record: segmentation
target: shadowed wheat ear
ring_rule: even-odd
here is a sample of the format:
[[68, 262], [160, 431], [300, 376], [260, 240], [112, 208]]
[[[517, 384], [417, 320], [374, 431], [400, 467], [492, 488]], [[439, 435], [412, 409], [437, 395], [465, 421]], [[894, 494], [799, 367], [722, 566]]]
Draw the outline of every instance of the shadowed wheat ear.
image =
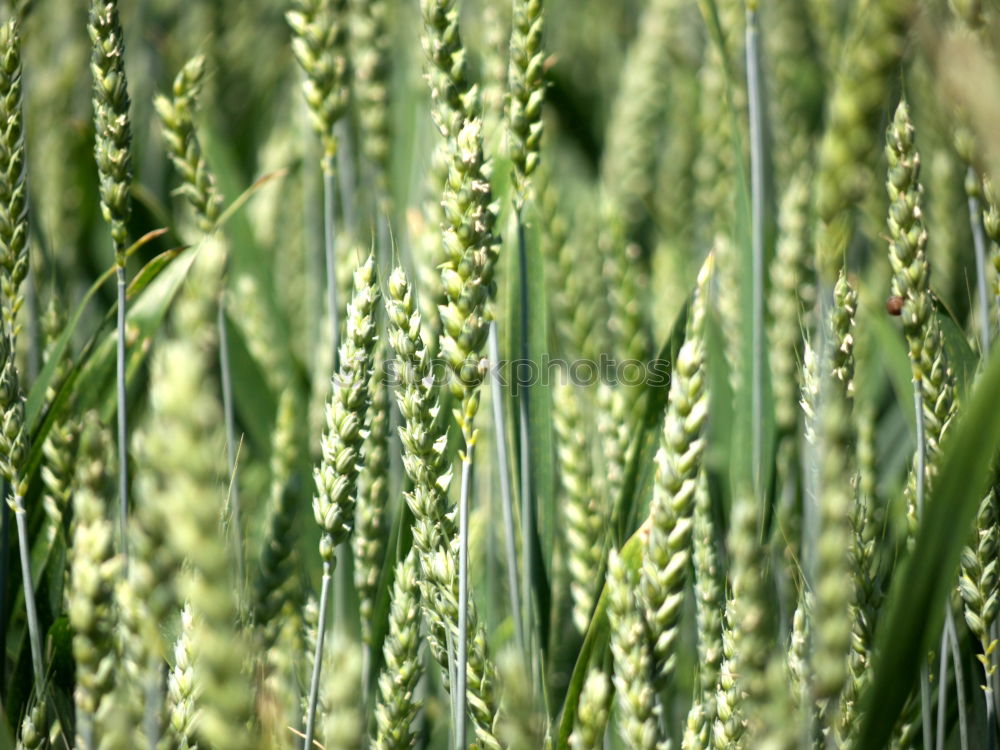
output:
[[213, 232], [224, 199], [217, 188], [215, 176], [209, 168], [203, 155], [195, 130], [193, 118], [205, 75], [205, 57], [199, 54], [188, 61], [174, 79], [170, 97], [159, 95], [154, 98], [154, 105], [163, 125], [163, 133], [169, 156], [182, 181], [180, 191], [192, 206], [199, 229], [205, 233]]
[[[65, 520], [66, 513], [71, 510], [74, 468], [80, 433], [79, 420], [73, 416], [65, 416], [54, 423], [46, 436], [42, 447], [43, 461], [40, 472], [43, 484], [42, 503], [51, 525], [51, 533], [54, 540], [60, 533], [68, 535]], [[55, 342], [63, 332], [65, 325], [65, 315], [54, 294], [50, 299], [42, 318], [42, 326], [45, 344], [44, 361], [47, 365], [54, 355]], [[68, 362], [59, 362], [55, 368], [52, 384], [46, 389], [46, 401], [50, 406], [54, 401], [68, 369]]]
[[2, 294], [3, 327], [0, 331], [0, 464], [0, 471], [9, 484], [12, 496], [4, 499], [14, 512], [17, 529], [21, 570], [33, 671], [38, 685], [44, 680], [42, 644], [30, 567], [29, 542], [24, 496], [27, 491], [28, 477], [23, 473], [28, 451], [28, 436], [25, 431], [25, 403], [15, 359], [16, 316], [23, 299], [21, 287], [28, 270], [28, 227], [26, 169], [21, 102], [21, 56], [19, 31], [15, 20], [9, 20], [0, 29], [0, 155], [0, 290]]
[[563, 510], [566, 526], [566, 563], [570, 580], [569, 585], [573, 609], [573, 622], [579, 632], [585, 633], [589, 624], [599, 581], [594, 581], [594, 571], [600, 568], [604, 552], [604, 541], [607, 513], [592, 482], [594, 475], [590, 445], [583, 413], [584, 389], [569, 383], [561, 382], [556, 385], [553, 395], [554, 408], [553, 420], [557, 441], [561, 484], [563, 488]]
[[222, 542], [219, 525], [220, 496], [211, 459], [198, 442], [221, 422], [221, 410], [211, 388], [204, 353], [189, 340], [168, 340], [161, 345], [153, 362], [151, 404], [160, 421], [160, 429], [171, 437], [170, 452], [185, 462], [186, 469], [179, 472], [163, 494], [164, 511], [172, 518], [167, 540], [177, 559], [187, 560], [177, 584], [179, 597], [189, 602], [194, 621], [191, 636], [191, 660], [200, 695], [200, 714], [196, 729], [199, 743], [235, 750], [249, 745], [248, 725], [253, 714], [253, 698], [245, 670], [249, 650], [243, 634], [233, 631], [233, 623], [238, 621], [238, 604], [231, 574], [230, 559]]
[[255, 624], [262, 632], [265, 648], [269, 649], [275, 645], [283, 625], [280, 616], [288, 603], [301, 594], [294, 582], [295, 519], [301, 498], [301, 478], [297, 476], [296, 469], [302, 450], [298, 436], [300, 411], [299, 397], [294, 389], [288, 388], [280, 395], [271, 452], [271, 486], [266, 529], [260, 556], [258, 577], [255, 582], [253, 611]]
[[392, 38], [388, 22], [393, 5], [387, 0], [352, 0], [352, 22], [351, 26], [353, 82], [358, 114], [361, 149], [370, 167], [378, 211], [389, 211], [389, 164], [392, 140], [392, 131], [390, 121], [390, 94], [392, 67]]
[[[193, 118], [202, 86], [205, 72], [205, 57], [199, 54], [188, 61], [174, 79], [171, 98], [161, 95], [154, 98], [154, 105], [163, 124], [163, 133], [169, 156], [182, 181], [181, 190], [193, 209], [197, 226], [202, 233], [209, 234], [215, 230], [224, 199], [216, 186], [216, 179], [203, 156], [195, 130]], [[225, 270], [218, 291], [218, 307], [216, 313], [223, 411], [226, 430], [229, 488], [236, 553], [238, 586], [244, 586], [244, 551], [237, 457], [237, 441], [229, 359], [228, 328], [226, 317]]]

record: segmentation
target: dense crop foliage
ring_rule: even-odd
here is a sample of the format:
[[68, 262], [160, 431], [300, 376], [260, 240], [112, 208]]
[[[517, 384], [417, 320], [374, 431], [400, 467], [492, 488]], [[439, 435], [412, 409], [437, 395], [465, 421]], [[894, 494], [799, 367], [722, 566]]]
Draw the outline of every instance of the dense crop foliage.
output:
[[1000, 207], [999, 6], [995, 0], [226, 0], [212, 2], [9, 0], [0, 19], [0, 472], [4, 496], [0, 543], [0, 747], [103, 749], [404, 748], [573, 749], [997, 748], [1000, 699], [1000, 417]]

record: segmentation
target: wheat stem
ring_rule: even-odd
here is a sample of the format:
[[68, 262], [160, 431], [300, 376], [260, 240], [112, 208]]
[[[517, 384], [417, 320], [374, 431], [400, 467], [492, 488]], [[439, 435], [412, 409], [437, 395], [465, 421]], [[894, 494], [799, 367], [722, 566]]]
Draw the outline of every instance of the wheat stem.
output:
[[336, 558], [324, 560], [321, 584], [321, 591], [315, 645], [313, 655], [305, 730], [303, 738], [303, 750], [311, 750], [315, 731], [316, 713], [319, 695], [319, 688], [323, 649], [326, 631], [327, 604], [329, 592], [331, 587], [331, 568]]
[[459, 574], [458, 607], [458, 639], [456, 651], [456, 678], [454, 695], [456, 703], [455, 720], [455, 750], [462, 750], [466, 747], [467, 703], [466, 691], [468, 654], [468, 607], [469, 603], [468, 574], [469, 501], [470, 495], [474, 445], [474, 436], [466, 434], [465, 439], [465, 450], [462, 460], [462, 469], [459, 511]]
[[[956, 688], [959, 722], [960, 750], [968, 750], [968, 725], [966, 700], [964, 688], [964, 669], [962, 665], [961, 654], [959, 647], [955, 622], [948, 608], [949, 615], [946, 619], [945, 624], [948, 646], [950, 650], [955, 672]], [[987, 747], [992, 749], [995, 745], [995, 734], [992, 730], [993, 725], [990, 710], [990, 705], [987, 705]]]
[[16, 522], [21, 569], [33, 672], [36, 685], [42, 685], [44, 680], [40, 629], [30, 565], [29, 539], [23, 498], [20, 493], [15, 492], [13, 496], [13, 510]]
[[116, 268], [117, 290], [116, 380], [119, 487], [119, 518], [124, 572], [127, 576], [128, 566], [127, 526], [128, 520], [127, 411], [126, 375], [125, 371], [126, 357], [125, 325], [126, 311], [126, 282], [124, 265], [120, 265]]

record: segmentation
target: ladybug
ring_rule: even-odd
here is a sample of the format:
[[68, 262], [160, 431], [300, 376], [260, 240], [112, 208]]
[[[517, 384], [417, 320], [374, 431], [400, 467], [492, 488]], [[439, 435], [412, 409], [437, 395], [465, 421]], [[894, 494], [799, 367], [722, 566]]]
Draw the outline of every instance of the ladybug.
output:
[[904, 301], [903, 297], [894, 295], [889, 297], [886, 302], [886, 311], [893, 316], [900, 316], [904, 305]]

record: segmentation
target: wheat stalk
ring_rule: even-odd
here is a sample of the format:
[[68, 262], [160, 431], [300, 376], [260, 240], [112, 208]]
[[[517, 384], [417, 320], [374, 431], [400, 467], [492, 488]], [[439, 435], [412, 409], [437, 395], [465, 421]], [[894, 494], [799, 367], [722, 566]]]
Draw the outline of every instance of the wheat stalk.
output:
[[126, 262], [127, 223], [131, 214], [132, 140], [130, 101], [124, 64], [124, 37], [119, 18], [117, 0], [91, 0], [88, 27], [92, 46], [91, 69], [93, 77], [93, 101], [95, 132], [95, 153], [100, 183], [101, 210], [104, 218], [110, 225], [116, 268], [117, 302], [117, 349], [116, 354], [119, 484], [119, 506], [121, 542], [124, 559], [124, 572], [128, 571], [127, 521], [128, 517], [127, 400], [125, 374]]
[[317, 642], [313, 658], [313, 669], [310, 684], [304, 747], [310, 747], [314, 733], [325, 630], [327, 601], [335, 559], [335, 547], [348, 539], [353, 529], [361, 446], [365, 437], [365, 424], [368, 416], [370, 386], [376, 337], [375, 310], [380, 294], [377, 284], [373, 256], [369, 257], [355, 272], [355, 291], [347, 312], [347, 331], [341, 348], [339, 369], [333, 383], [333, 392], [326, 409], [327, 427], [322, 439], [322, 461], [314, 471], [316, 490], [313, 500], [314, 517], [321, 531], [320, 554], [323, 565]]

